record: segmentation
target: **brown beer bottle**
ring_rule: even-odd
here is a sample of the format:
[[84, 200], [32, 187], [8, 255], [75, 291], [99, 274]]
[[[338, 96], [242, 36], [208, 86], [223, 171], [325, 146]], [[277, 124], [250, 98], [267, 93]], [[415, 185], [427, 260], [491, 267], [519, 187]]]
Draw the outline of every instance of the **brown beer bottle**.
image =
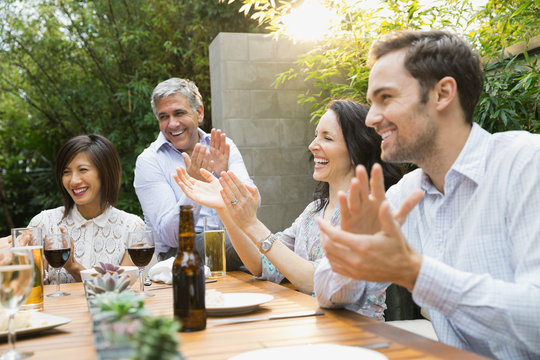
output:
[[205, 287], [205, 278], [204, 265], [199, 255], [195, 249], [195, 228], [194, 223], [193, 210], [191, 205], [182, 205], [180, 209], [179, 238], [178, 254], [173, 264], [172, 273], [173, 291], [174, 315], [181, 323], [181, 331], [186, 332], [202, 330], [206, 328]]

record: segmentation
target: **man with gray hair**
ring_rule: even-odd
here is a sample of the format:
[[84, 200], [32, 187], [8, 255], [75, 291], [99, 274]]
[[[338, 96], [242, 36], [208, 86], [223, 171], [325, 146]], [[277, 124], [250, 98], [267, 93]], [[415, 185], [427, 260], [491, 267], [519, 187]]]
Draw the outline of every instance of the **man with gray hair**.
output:
[[[203, 217], [218, 215], [215, 210], [201, 206], [191, 201], [177, 185], [173, 177], [177, 167], [185, 167], [190, 176], [205, 181], [200, 174], [200, 169], [204, 168], [214, 173], [217, 178], [222, 171], [232, 170], [244, 183], [253, 185], [239, 151], [231, 139], [219, 130], [212, 129], [211, 134], [206, 133], [197, 126], [204, 120], [204, 109], [201, 96], [197, 87], [193, 81], [177, 78], [171, 78], [158, 84], [152, 92], [151, 105], [159, 124], [160, 132], [156, 140], [139, 155], [136, 162], [134, 186], [143, 210], [145, 220], [154, 230], [157, 235], [156, 250], [160, 261], [176, 255], [178, 243], [179, 207], [183, 205], [194, 205], [197, 237], [196, 249], [204, 260]], [[227, 270], [233, 270], [242, 265], [228, 237], [226, 243]]]

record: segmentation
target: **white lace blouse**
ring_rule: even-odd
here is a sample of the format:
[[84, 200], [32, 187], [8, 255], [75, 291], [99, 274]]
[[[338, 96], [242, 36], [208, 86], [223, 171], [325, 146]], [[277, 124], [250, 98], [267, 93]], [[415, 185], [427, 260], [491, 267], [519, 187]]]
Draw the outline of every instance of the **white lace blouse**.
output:
[[[128, 232], [145, 226], [143, 220], [137, 216], [123, 211], [110, 206], [98, 217], [88, 220], [83, 217], [75, 205], [69, 215], [62, 219], [64, 206], [53, 209], [44, 210], [33, 218], [30, 222], [29, 227], [41, 227], [43, 236], [60, 232], [59, 227], [66, 229], [74, 244], [73, 248], [75, 260], [87, 269], [101, 262], [119, 265], [125, 253], [127, 236]], [[63, 283], [76, 281], [71, 275], [62, 268], [60, 281]], [[55, 271], [51, 272], [52, 268], [48, 267], [49, 273], [55, 276], [48, 275], [49, 283], [56, 283]]]

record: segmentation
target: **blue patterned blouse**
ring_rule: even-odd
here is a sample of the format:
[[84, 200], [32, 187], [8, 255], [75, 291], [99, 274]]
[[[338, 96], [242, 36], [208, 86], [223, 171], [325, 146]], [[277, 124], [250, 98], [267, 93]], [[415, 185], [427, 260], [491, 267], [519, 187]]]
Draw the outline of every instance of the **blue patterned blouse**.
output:
[[[323, 216], [324, 208], [316, 212], [316, 201], [310, 203], [290, 227], [283, 231], [278, 233], [278, 240], [292, 250], [298, 255], [312, 263], [315, 269], [324, 256], [324, 252], [320, 244], [320, 230], [315, 221], [316, 218]], [[382, 320], [384, 319], [383, 314], [386, 308], [385, 301], [385, 290], [381, 291], [368, 297], [365, 304], [358, 312], [362, 315]], [[277, 283], [283, 281], [284, 277], [278, 269], [270, 262], [266, 256], [262, 255], [262, 275], [257, 278], [271, 281]], [[335, 226], [339, 226], [340, 222], [340, 215], [339, 208], [336, 208], [330, 222]]]

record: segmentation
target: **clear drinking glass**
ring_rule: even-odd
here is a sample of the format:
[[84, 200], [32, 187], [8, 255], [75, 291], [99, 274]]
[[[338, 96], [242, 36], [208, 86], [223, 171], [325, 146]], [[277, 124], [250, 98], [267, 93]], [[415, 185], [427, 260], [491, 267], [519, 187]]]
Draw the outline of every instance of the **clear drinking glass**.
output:
[[32, 289], [34, 276], [34, 263], [32, 250], [24, 247], [16, 247], [7, 249], [0, 249], [0, 303], [4, 310], [9, 315], [8, 326], [8, 336], [9, 350], [1, 355], [0, 360], [22, 359], [32, 356], [34, 352], [23, 352], [15, 350], [15, 339], [14, 318], [21, 305], [25, 302]]
[[212, 277], [222, 277], [226, 275], [226, 258], [225, 235], [225, 229], [219, 217], [217, 216], [204, 217], [204, 238], [205, 260], [205, 264], [210, 269]]
[[24, 246], [31, 250], [34, 258], [34, 276], [33, 287], [27, 300], [20, 308], [21, 311], [29, 310], [36, 311], [43, 311], [43, 278], [44, 274], [43, 259], [43, 245], [42, 232], [40, 228], [11, 228], [12, 244], [13, 247], [17, 247]]
[[70, 295], [70, 293], [60, 291], [60, 276], [61, 268], [65, 265], [71, 254], [71, 243], [66, 234], [57, 233], [45, 236], [43, 244], [45, 258], [51, 267], [55, 268], [57, 276], [56, 284], [57, 282], [56, 292], [46, 296], [50, 297], [61, 297]]
[[137, 230], [128, 233], [128, 242], [127, 247], [129, 255], [132, 261], [139, 269], [140, 294], [144, 296], [155, 296], [144, 291], [144, 284], [143, 273], [145, 266], [149, 264], [153, 256], [155, 250], [155, 246], [153, 234], [152, 230]]

